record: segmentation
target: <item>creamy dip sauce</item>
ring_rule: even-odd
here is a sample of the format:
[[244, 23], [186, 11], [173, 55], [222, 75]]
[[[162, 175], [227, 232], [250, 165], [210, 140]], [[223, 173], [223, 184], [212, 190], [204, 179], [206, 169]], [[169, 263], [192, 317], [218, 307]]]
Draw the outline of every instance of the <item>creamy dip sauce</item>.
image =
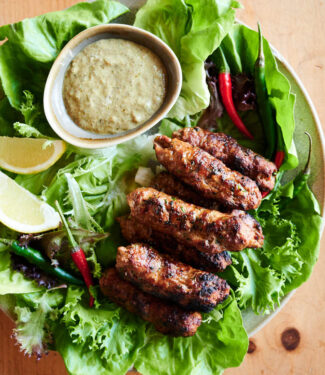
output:
[[144, 123], [160, 108], [164, 100], [166, 92], [166, 72], [163, 64], [159, 57], [146, 47], [130, 41], [121, 39], [102, 39], [87, 46], [73, 59], [65, 74], [63, 89], [63, 98], [67, 112], [74, 122], [83, 129], [97, 133], [107, 133], [114, 134], [132, 129]]

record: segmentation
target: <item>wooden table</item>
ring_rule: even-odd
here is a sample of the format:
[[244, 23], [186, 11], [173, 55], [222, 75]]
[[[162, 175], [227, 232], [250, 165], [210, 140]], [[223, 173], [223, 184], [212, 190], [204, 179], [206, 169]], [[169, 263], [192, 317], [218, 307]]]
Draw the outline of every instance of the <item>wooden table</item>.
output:
[[[325, 238], [323, 235], [321, 255], [310, 280], [299, 289], [279, 314], [261, 331], [251, 339], [250, 351], [240, 368], [226, 370], [225, 375], [325, 375]], [[262, 23], [264, 34], [267, 38], [291, 64], [302, 80], [310, 94], [325, 126], [325, 0], [241, 0], [246, 9], [238, 11], [238, 18], [254, 28], [258, 19]], [[0, 319], [0, 375], [66, 375], [66, 371], [62, 360], [58, 354], [52, 353], [40, 361], [24, 357], [18, 350], [10, 336], [14, 324], [1, 312]], [[31, 17], [46, 12], [62, 9], [78, 2], [77, 0], [0, 0], [0, 25], [20, 20], [25, 17]], [[297, 336], [301, 340], [295, 350], [288, 351], [282, 343], [281, 337], [284, 331], [290, 342], [297, 343]]]

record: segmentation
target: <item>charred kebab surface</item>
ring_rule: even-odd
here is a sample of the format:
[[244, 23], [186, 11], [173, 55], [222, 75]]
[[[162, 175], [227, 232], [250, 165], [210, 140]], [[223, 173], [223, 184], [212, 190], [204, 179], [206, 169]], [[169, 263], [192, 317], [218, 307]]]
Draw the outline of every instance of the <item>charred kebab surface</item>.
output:
[[106, 270], [100, 280], [100, 288], [102, 293], [112, 301], [121, 306], [130, 312], [139, 316], [143, 319], [150, 322], [155, 326], [156, 330], [166, 335], [187, 337], [192, 336], [196, 333], [197, 329], [200, 325], [202, 320], [201, 313], [186, 311], [173, 303], [169, 303], [149, 294], [145, 293], [137, 288], [129, 282], [120, 278], [115, 268], [111, 268]]
[[195, 128], [185, 128], [178, 131], [174, 132], [172, 137], [179, 139], [184, 142], [188, 142], [193, 146], [200, 148], [216, 158], [222, 161], [226, 166], [239, 172], [255, 181], [261, 191], [271, 191], [274, 187], [277, 169], [274, 163], [251, 150], [240, 145], [234, 138], [222, 133], [214, 133], [197, 127]]
[[196, 206], [175, 198], [151, 188], [139, 188], [129, 194], [127, 198], [131, 211], [131, 215], [137, 220], [143, 224], [151, 226], [154, 230], [169, 235], [182, 244], [195, 247], [199, 250], [210, 254], [223, 252], [227, 250], [232, 251], [240, 251], [247, 247], [258, 248], [262, 246], [264, 238], [261, 227], [255, 219], [245, 212], [236, 210], [229, 214], [219, 212], [215, 210], [210, 210]]
[[213, 254], [209, 254], [202, 252], [191, 246], [187, 246], [177, 242], [173, 237], [153, 230], [150, 226], [142, 224], [132, 217], [123, 216], [118, 219], [123, 237], [126, 239], [128, 243], [143, 242], [147, 243], [158, 249], [170, 255], [176, 259], [199, 269], [211, 272], [222, 272], [232, 263], [231, 258], [228, 252], [224, 252]]
[[199, 270], [180, 262], [176, 261], [168, 255], [162, 254], [149, 245], [141, 243], [137, 243], [124, 247], [119, 247], [116, 260], [116, 268], [120, 276], [125, 280], [130, 282], [145, 292], [167, 300], [173, 301], [187, 310], [197, 310], [206, 312], [210, 311], [219, 303], [225, 300], [229, 294], [230, 288], [226, 281], [211, 273]]
[[198, 192], [206, 198], [215, 200], [228, 209], [239, 209], [246, 210], [255, 209], [261, 204], [261, 193], [254, 181], [238, 172], [230, 169], [222, 162], [200, 148], [175, 138], [171, 139], [165, 136], [157, 136], [154, 142], [154, 146], [158, 161], [171, 173]]

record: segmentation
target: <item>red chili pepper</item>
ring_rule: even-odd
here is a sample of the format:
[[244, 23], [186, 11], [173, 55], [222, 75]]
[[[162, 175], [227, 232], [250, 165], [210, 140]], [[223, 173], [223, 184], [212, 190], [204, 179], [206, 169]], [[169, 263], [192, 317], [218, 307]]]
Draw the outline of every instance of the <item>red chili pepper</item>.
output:
[[275, 157], [275, 161], [274, 161], [277, 168], [278, 169], [280, 168], [283, 162], [285, 156], [285, 152], [283, 151], [277, 151]]
[[244, 134], [247, 138], [251, 139], [255, 138], [253, 136], [246, 127], [236, 111], [233, 101], [232, 92], [232, 87], [231, 76], [229, 72], [220, 72], [218, 78], [219, 76], [219, 88], [223, 104], [230, 118], [234, 124], [239, 130], [240, 132]]
[[[86, 285], [88, 289], [93, 285], [92, 275], [91, 275], [86, 257], [84, 252], [82, 248], [76, 248], [72, 250], [71, 256], [75, 264], [78, 268], [81, 273]], [[90, 300], [89, 304], [91, 308], [92, 307], [94, 303], [94, 297], [93, 297], [90, 292]]]
[[275, 154], [274, 162], [278, 170], [281, 166], [283, 162], [285, 157], [285, 153], [284, 148], [285, 150], [284, 143], [282, 133], [279, 126], [277, 126], [277, 150]]
[[93, 286], [93, 281], [92, 277], [86, 257], [83, 249], [79, 246], [74, 238], [66, 220], [64, 216], [58, 201], [55, 202], [55, 203], [68, 236], [69, 242], [73, 249], [72, 250], [71, 256], [75, 264], [81, 273], [87, 287], [89, 291], [90, 297], [89, 305], [93, 308], [94, 302], [94, 298], [90, 291], [90, 286]]
[[264, 198], [269, 194], [269, 191], [265, 191], [261, 193], [263, 199]]
[[222, 101], [223, 104], [230, 118], [234, 124], [239, 130], [242, 133], [249, 139], [254, 139], [253, 135], [248, 130], [239, 116], [237, 112], [233, 101], [232, 90], [232, 86], [230, 70], [222, 50], [219, 46], [219, 54], [218, 58], [219, 72], [218, 78], [219, 82], [219, 89]]

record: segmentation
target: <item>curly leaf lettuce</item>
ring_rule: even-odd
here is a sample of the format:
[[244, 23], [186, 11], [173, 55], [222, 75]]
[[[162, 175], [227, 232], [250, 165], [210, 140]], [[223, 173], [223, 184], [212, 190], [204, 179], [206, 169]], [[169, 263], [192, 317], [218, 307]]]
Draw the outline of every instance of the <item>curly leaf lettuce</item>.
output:
[[[73, 343], [84, 348], [92, 353], [92, 357], [97, 357], [103, 368], [107, 373], [118, 374], [125, 374], [134, 362], [137, 355], [144, 344], [146, 335], [145, 330], [147, 324], [135, 315], [129, 313], [106, 300], [102, 303], [98, 309], [91, 308], [82, 300], [83, 292], [80, 288], [69, 288], [64, 306], [62, 310], [63, 316], [61, 321], [65, 326], [68, 331]], [[81, 373], [86, 374], [85, 369]]]
[[209, 105], [210, 96], [205, 77], [204, 62], [209, 55], [219, 46], [222, 40], [234, 26], [235, 8], [239, 8], [239, 3], [234, 0], [206, 0], [203, 7], [201, 0], [150, 0], [137, 12], [134, 25], [152, 32], [168, 44], [176, 54], [181, 64], [183, 75], [183, 82], [180, 96], [170, 113], [170, 116], [182, 119], [187, 115], [191, 115], [201, 111]]
[[134, 175], [137, 168], [141, 165], [146, 165], [150, 159], [155, 159], [152, 142], [153, 137], [149, 136], [140, 136], [133, 140], [120, 145], [105, 149], [96, 153], [84, 156], [82, 149], [80, 154], [75, 154], [75, 160], [69, 163], [63, 168], [59, 170], [49, 186], [45, 188], [42, 194], [44, 199], [49, 203], [52, 204], [57, 200], [62, 204], [66, 212], [71, 213], [78, 225], [92, 226], [94, 226], [94, 220], [105, 230], [109, 229], [114, 223], [117, 216], [125, 213], [127, 209], [126, 194], [137, 186], [134, 182]]
[[112, 304], [107, 303], [98, 311], [81, 306], [79, 302], [80, 294], [75, 290], [69, 290], [61, 324], [55, 331], [55, 339], [56, 347], [63, 357], [69, 372], [74, 375], [99, 374], [124, 374], [133, 363], [136, 369], [145, 375], [158, 373], [163, 375], [182, 374], [186, 375], [197, 374], [211, 375], [221, 374], [225, 368], [239, 365], [247, 351], [248, 343], [247, 335], [242, 325], [241, 315], [235, 300], [232, 296], [221, 306], [210, 314], [205, 314], [205, 320], [194, 337], [188, 338], [173, 338], [162, 335], [154, 330], [152, 326]]
[[63, 294], [64, 292], [60, 290], [51, 290], [44, 292], [27, 294], [16, 296], [16, 305], [13, 310], [16, 317], [17, 326], [14, 330], [14, 335], [24, 353], [30, 355], [34, 354], [39, 358], [43, 353], [47, 352], [48, 345], [51, 345], [51, 324], [58, 318], [59, 314], [58, 308], [62, 303], [64, 299]]
[[270, 196], [268, 200], [264, 200], [262, 204], [255, 214], [255, 216], [262, 226], [265, 239], [263, 248], [258, 250], [247, 249], [237, 254], [232, 255], [233, 262], [224, 275], [234, 288], [239, 306], [243, 309], [251, 307], [255, 313], [267, 313], [280, 303], [281, 297], [299, 286], [308, 279], [317, 260], [319, 251], [319, 245], [322, 222], [318, 204], [306, 181], [299, 174], [295, 180], [280, 188]]

